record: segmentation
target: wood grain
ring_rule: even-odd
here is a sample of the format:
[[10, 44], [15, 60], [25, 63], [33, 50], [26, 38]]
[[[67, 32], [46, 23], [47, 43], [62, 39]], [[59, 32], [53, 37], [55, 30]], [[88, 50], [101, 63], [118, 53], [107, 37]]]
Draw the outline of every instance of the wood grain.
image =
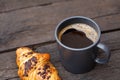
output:
[[[63, 67], [60, 62], [59, 57], [58, 51], [56, 43], [54, 43], [47, 45], [42, 46], [36, 45], [38, 46], [33, 46], [33, 49], [38, 52], [49, 52], [51, 55], [51, 61], [56, 67], [59, 71], [60, 76], [64, 79], [62, 80], [116, 80], [120, 78], [119, 73], [120, 75], [120, 65], [117, 63], [120, 63], [120, 55], [119, 57], [120, 53], [120, 40], [119, 40], [120, 38], [119, 33], [120, 35], [120, 31], [115, 31], [117, 32], [114, 32], [102, 34], [101, 41], [103, 43], [109, 46], [109, 47], [111, 51], [111, 58], [109, 63], [104, 65], [97, 65], [95, 69], [88, 73], [84, 74], [80, 74], [76, 75], [77, 74], [72, 74], [66, 71]], [[19, 80], [17, 73], [16, 58], [16, 56], [15, 51], [10, 51], [12, 52], [8, 52], [0, 54], [0, 79], [5, 80], [9, 79], [11, 80], [11, 79], [15, 80]]]
[[46, 6], [56, 2], [60, 2], [65, 1], [67, 0], [59, 0], [61, 1], [57, 0], [9, 0], [11, 1], [7, 0], [0, 0], [0, 13], [4, 13], [14, 11], [21, 9], [34, 7], [37, 6]]
[[[114, 29], [119, 29], [120, 27], [120, 8], [119, 3], [118, 5], [119, 0], [113, 1], [115, 0], [109, 0], [101, 1], [103, 0], [98, 1], [94, 0], [83, 0], [85, 1], [77, 0], [73, 1], [71, 0], [67, 0], [69, 1], [57, 2], [56, 2], [50, 5], [44, 6], [37, 6], [28, 8], [20, 9], [13, 11], [5, 13], [0, 14], [0, 52], [22, 46], [26, 46], [30, 45], [39, 44], [44, 42], [53, 41], [54, 39], [54, 31], [57, 24], [62, 20], [67, 17], [74, 16], [78, 15], [85, 16], [92, 18], [101, 26], [102, 31], [104, 31]], [[11, 5], [10, 9], [15, 8], [15, 6], [21, 2], [19, 0], [17, 4], [17, 0], [12, 0], [14, 6], [11, 6], [12, 5], [12, 1], [11, 3], [7, 2], [7, 0], [2, 0], [4, 3], [9, 4]], [[32, 2], [28, 2], [28, 4], [32, 5]], [[34, 1], [33, 4], [37, 5], [37, 0], [34, 4]], [[23, 3], [25, 2], [22, 0], [21, 3]], [[22, 7], [22, 4], [19, 5]], [[55, 0], [52, 2], [56, 1], [58, 0]], [[4, 6], [2, 9], [4, 10]], [[26, 4], [23, 4], [23, 5], [24, 6]], [[34, 0], [30, 0], [32, 1]]]

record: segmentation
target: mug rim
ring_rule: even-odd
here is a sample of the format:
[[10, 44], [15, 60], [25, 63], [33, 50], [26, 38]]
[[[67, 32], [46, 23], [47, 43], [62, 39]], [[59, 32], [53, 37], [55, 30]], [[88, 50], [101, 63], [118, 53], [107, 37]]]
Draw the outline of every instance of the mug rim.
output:
[[[81, 16], [71, 16], [73, 17], [69, 17], [62, 20], [57, 26], [55, 30], [55, 38], [59, 45], [65, 48], [70, 50], [77, 51], [89, 49], [94, 46], [99, 42], [101, 34], [101, 30], [98, 24], [93, 20], [87, 17]], [[58, 39], [57, 32], [58, 29], [61, 24], [70, 19], [74, 19], [75, 18], [80, 18], [88, 20], [95, 24], [98, 30], [97, 32], [98, 34], [98, 39], [96, 40], [97, 41], [92, 44], [86, 47], [82, 48], [73, 48], [65, 45]]]

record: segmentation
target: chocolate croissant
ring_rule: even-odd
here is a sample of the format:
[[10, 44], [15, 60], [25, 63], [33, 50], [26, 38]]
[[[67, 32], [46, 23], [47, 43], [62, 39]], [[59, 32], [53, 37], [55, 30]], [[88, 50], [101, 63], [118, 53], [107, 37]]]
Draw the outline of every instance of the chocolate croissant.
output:
[[22, 80], [61, 80], [58, 74], [58, 72], [54, 66], [53, 66], [49, 60], [50, 60], [50, 54], [46, 53], [37, 53], [31, 50], [30, 48], [26, 47], [20, 47], [22, 48], [18, 48], [16, 51], [17, 58], [16, 59], [17, 64], [19, 68], [18, 70], [18, 74], [21, 79]]

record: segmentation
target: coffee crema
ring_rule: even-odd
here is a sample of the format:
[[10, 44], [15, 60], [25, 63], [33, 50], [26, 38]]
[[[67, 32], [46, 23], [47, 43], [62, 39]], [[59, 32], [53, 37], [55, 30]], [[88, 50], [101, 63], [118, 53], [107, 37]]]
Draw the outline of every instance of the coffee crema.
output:
[[92, 44], [97, 41], [98, 37], [98, 35], [94, 28], [93, 28], [90, 26], [86, 24], [81, 23], [77, 23], [75, 24], [69, 25], [61, 30], [58, 36], [58, 39], [65, 45], [69, 47], [76, 48], [83, 48], [88, 46]]

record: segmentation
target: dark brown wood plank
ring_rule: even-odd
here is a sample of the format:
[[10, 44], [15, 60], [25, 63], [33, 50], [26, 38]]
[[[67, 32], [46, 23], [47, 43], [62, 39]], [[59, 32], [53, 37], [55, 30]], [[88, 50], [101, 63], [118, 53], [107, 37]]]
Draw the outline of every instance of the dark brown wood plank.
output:
[[21, 80], [18, 78], [17, 71], [18, 69], [16, 63], [16, 56], [15, 51], [11, 51], [13, 52], [9, 52], [4, 54], [0, 54], [0, 80]]
[[[50, 5], [56, 3], [65, 2], [74, 1], [72, 2], [77, 1], [81, 2], [80, 3], [80, 5], [84, 5], [85, 8], [87, 4], [88, 7], [88, 4], [89, 6], [92, 1], [92, 5], [99, 4], [97, 3], [101, 4], [102, 2], [102, 7], [99, 7], [99, 9], [101, 9], [105, 7], [103, 6], [107, 6], [112, 4], [117, 5], [115, 4], [119, 5], [118, 2], [119, 4], [119, 0], [114, 1], [114, 0], [99, 1], [93, 0], [89, 1], [87, 0], [81, 1], [83, 0], [59, 0], [61, 1], [57, 0], [43, 0], [45, 1], [41, 0], [9, 0], [11, 1], [7, 0], [0, 0], [0, 12], [5, 12], [14, 11], [19, 9], [30, 8], [28, 7], [42, 6]], [[104, 3], [108, 3], [109, 4], [104, 4]]]
[[118, 50], [120, 50], [120, 38], [119, 34], [120, 36], [120, 31], [114, 31], [116, 32], [106, 33], [102, 34], [101, 38], [101, 42], [106, 44], [107, 46], [108, 44], [108, 48], [109, 47], [111, 51]]
[[107, 16], [94, 19], [98, 24], [103, 32], [104, 31], [114, 30], [117, 29], [115, 30], [120, 29], [120, 14], [115, 14], [117, 15]]
[[28, 8], [36, 6], [44, 6], [52, 4], [52, 3], [66, 1], [64, 0], [59, 0], [61, 1], [57, 0], [9, 0], [11, 1], [7, 0], [0, 0], [0, 13], [9, 12], [14, 11], [20, 9]]
[[[0, 51], [4, 51], [6, 50], [15, 48], [21, 46], [32, 45], [41, 43], [54, 40], [54, 30], [57, 24], [63, 19], [70, 16], [76, 15], [80, 15], [90, 17], [92, 18], [99, 23], [102, 29], [102, 31], [107, 30], [116, 29], [120, 28], [120, 13], [119, 15], [120, 9], [118, 4], [118, 0], [114, 1], [115, 0], [111, 0], [101, 1], [103, 0], [98, 1], [94, 0], [90, 1], [86, 1], [86, 0], [81, 2], [80, 0], [76, 0], [74, 1], [68, 1], [59, 3], [55, 3], [51, 5], [42, 7], [42, 6], [35, 7], [14, 11], [8, 13], [4, 13], [0, 14]], [[85, 6], [86, 5], [88, 6]]]
[[[88, 73], [84, 74], [80, 74], [76, 75], [77, 74], [72, 74], [66, 71], [63, 67], [60, 62], [59, 57], [58, 51], [56, 43], [54, 43], [47, 45], [39, 46], [41, 45], [34, 46], [32, 47], [35, 51], [40, 52], [49, 52], [51, 55], [51, 61], [56, 67], [59, 71], [60, 75], [63, 79], [64, 80], [90, 80], [88, 79], [95, 80], [93, 79], [98, 80], [112, 80], [112, 79], [116, 80], [120, 78], [119, 73], [120, 75], [120, 65], [117, 63], [120, 63], [120, 35], [119, 37], [120, 31], [116, 31], [116, 32], [107, 33], [103, 34], [101, 38], [101, 42], [104, 43], [109, 46], [109, 47], [111, 51], [111, 58], [109, 63], [104, 65], [97, 65], [95, 69]], [[15, 51], [10, 51], [12, 52], [8, 52], [0, 54], [0, 79], [4, 79], [2, 80], [13, 78], [13, 80], [19, 80], [17, 73], [16, 58], [16, 56]]]

